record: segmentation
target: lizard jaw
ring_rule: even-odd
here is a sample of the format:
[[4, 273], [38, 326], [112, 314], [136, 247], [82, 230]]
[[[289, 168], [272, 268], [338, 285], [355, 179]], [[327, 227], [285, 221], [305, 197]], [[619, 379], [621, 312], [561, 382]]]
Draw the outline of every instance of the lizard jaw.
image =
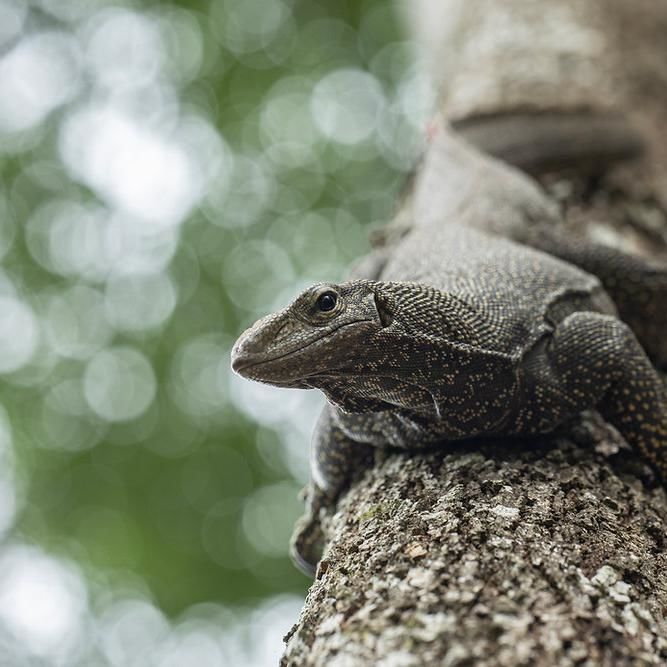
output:
[[[345, 323], [334, 329], [323, 332], [321, 336], [309, 341], [304, 345], [273, 357], [265, 358], [263, 351], [248, 350], [242, 336], [231, 351], [231, 362], [232, 370], [243, 377], [269, 384], [285, 387], [301, 387], [305, 386], [302, 381], [306, 377], [317, 374], [317, 372], [302, 374], [296, 377], [291, 374], [296, 370], [296, 365], [291, 368], [283, 363], [302, 354], [311, 352], [313, 347], [344, 329], [363, 323], [373, 322], [373, 320], [365, 318]], [[283, 378], [272, 376], [271, 370], [275, 370], [283, 374]], [[271, 367], [277, 362], [282, 362], [277, 370]], [[252, 372], [261, 370], [268, 371], [268, 375], [264, 372]]]

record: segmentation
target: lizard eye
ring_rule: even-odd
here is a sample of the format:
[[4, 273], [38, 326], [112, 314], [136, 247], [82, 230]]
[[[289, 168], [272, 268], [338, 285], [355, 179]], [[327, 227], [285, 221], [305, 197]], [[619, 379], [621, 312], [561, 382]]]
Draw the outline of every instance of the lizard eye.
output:
[[316, 302], [318, 309], [323, 312], [329, 312], [335, 309], [337, 304], [338, 296], [335, 292], [329, 290], [319, 295]]

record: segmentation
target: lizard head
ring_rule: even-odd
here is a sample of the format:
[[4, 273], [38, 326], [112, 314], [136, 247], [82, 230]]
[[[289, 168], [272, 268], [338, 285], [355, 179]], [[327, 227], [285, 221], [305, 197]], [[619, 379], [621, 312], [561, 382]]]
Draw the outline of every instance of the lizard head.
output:
[[376, 282], [360, 280], [336, 284], [322, 283], [305, 290], [285, 309], [261, 319], [241, 335], [232, 349], [232, 367], [235, 372], [246, 378], [282, 387], [306, 388], [319, 386], [317, 377], [353, 367], [354, 359], [367, 345], [372, 335], [386, 325], [386, 318], [378, 301], [375, 288]]
[[447, 365], [457, 364], [452, 341], [472, 342], [475, 338], [474, 313], [465, 305], [449, 295], [416, 283], [357, 280], [338, 284], [318, 284], [306, 290], [284, 309], [262, 319], [241, 335], [232, 351], [232, 369], [243, 377], [281, 387], [320, 389], [329, 400], [345, 412], [374, 412], [397, 408], [427, 415], [438, 414], [438, 402], [434, 394], [434, 387], [455, 372], [446, 370]]

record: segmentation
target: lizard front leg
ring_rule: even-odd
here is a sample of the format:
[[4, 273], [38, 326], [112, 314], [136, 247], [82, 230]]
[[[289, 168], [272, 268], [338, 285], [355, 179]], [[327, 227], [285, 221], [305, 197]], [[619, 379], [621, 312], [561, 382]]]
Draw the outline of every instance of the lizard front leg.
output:
[[637, 255], [629, 254], [615, 248], [571, 237], [562, 232], [544, 228], [521, 240], [531, 246], [567, 261], [597, 276], [616, 305], [621, 319], [628, 324], [652, 360], [659, 366], [667, 368], [667, 270], [667, 266]]
[[532, 394], [518, 419], [518, 430], [525, 433], [546, 430], [587, 407], [595, 407], [657, 471], [663, 480], [667, 480], [667, 391], [663, 382], [630, 329], [624, 323], [613, 317], [593, 312], [576, 312], [560, 323], [544, 348], [528, 355], [524, 361], [526, 374], [532, 378], [528, 391]]
[[306, 493], [306, 513], [297, 521], [290, 544], [290, 553], [297, 567], [308, 576], [314, 576], [318, 562], [321, 558], [325, 542], [320, 522], [321, 512], [333, 507], [355, 473], [368, 464], [373, 449], [368, 445], [353, 440], [334, 424], [331, 413], [333, 408], [326, 406], [320, 416], [314, 432], [311, 448], [311, 480]]

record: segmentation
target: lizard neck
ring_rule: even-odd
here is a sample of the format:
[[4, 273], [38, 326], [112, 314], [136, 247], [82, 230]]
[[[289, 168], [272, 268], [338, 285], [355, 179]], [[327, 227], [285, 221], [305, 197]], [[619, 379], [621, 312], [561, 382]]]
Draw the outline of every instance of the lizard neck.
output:
[[434, 343], [464, 344], [473, 347], [479, 344], [488, 325], [483, 314], [473, 306], [462, 299], [449, 293], [441, 291], [424, 284], [408, 282], [388, 282], [378, 284], [378, 304], [391, 314], [393, 328], [389, 327], [384, 333], [389, 334], [395, 333], [432, 339]]
[[[306, 383], [323, 391], [331, 403], [347, 413], [363, 413], [399, 410], [433, 422], [443, 422], [445, 415], [455, 408], [454, 403], [469, 383], [471, 371], [484, 351], [479, 344], [481, 334], [488, 329], [488, 324], [477, 310], [461, 299], [423, 284], [407, 282], [376, 282], [372, 284], [380, 320], [384, 323], [356, 346], [341, 345], [335, 352], [336, 365], [306, 378]], [[471, 396], [471, 402], [481, 397]]]

